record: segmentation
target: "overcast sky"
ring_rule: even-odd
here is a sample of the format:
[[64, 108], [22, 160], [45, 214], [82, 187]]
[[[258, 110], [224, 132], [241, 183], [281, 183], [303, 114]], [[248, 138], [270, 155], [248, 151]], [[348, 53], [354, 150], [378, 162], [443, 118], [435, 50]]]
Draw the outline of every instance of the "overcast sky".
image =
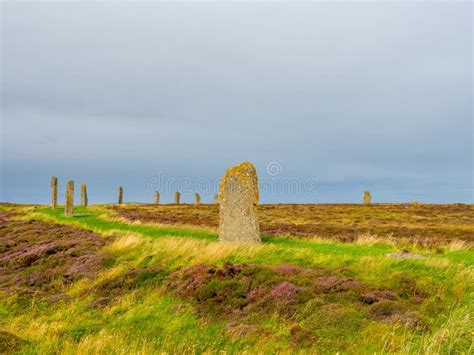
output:
[[[50, 175], [58, 175], [61, 201], [67, 179], [88, 183], [90, 202], [115, 202], [117, 187], [122, 184], [126, 201], [153, 201], [153, 189], [161, 189], [164, 202], [170, 201], [173, 190], [182, 189], [184, 202], [192, 200], [193, 190], [200, 190], [204, 202], [210, 201], [218, 180], [229, 166], [247, 160], [255, 164], [263, 185], [261, 202], [360, 202], [363, 190], [371, 190], [374, 201], [473, 202], [472, 19], [472, 2], [353, 2], [281, 3], [135, 3], [131, 2], [37, 3], [2, 2], [2, 106], [1, 201], [48, 203]], [[201, 187], [210, 180], [210, 188]], [[308, 188], [305, 183], [317, 181]]]

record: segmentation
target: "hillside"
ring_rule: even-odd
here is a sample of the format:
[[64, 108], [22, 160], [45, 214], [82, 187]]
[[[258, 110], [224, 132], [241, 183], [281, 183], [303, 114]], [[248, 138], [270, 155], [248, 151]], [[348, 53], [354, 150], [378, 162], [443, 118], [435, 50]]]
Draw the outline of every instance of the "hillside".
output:
[[473, 205], [259, 205], [263, 243], [258, 245], [219, 244], [216, 230], [218, 214], [216, 205], [111, 206], [106, 205], [76, 208], [74, 218], [65, 218], [62, 207], [53, 212], [49, 206], [0, 205], [0, 352], [35, 353], [77, 352], [110, 354], [172, 352], [247, 352], [356, 353], [394, 352], [403, 353], [470, 353], [473, 349], [474, 280]]

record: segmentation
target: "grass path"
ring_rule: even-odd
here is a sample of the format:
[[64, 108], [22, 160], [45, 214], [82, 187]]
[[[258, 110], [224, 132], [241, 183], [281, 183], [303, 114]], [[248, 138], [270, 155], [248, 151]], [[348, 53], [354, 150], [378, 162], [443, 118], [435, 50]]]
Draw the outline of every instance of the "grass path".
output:
[[[60, 207], [54, 212], [49, 207], [37, 209], [36, 212], [51, 217], [62, 223], [74, 223], [91, 230], [105, 232], [112, 230], [118, 230], [124, 232], [138, 233], [146, 237], [155, 238], [176, 237], [188, 238], [218, 242], [218, 233], [198, 228], [169, 226], [153, 224], [131, 223], [111, 218], [110, 212], [100, 207], [96, 206], [88, 209], [80, 208], [76, 208], [74, 220], [64, 217], [64, 208]], [[263, 244], [273, 245], [288, 248], [308, 249], [316, 252], [333, 254], [362, 255], [383, 255], [390, 252], [396, 251], [396, 248], [382, 242], [375, 245], [368, 245], [346, 244], [326, 242], [315, 242], [303, 239], [293, 239], [290, 237], [273, 237], [263, 236], [262, 239]]]
[[110, 212], [105, 209], [98, 206], [87, 208], [75, 207], [75, 212], [73, 220], [64, 216], [64, 207], [60, 207], [55, 211], [48, 207], [36, 209], [37, 213], [52, 217], [58, 221], [64, 223], [68, 223], [73, 222], [80, 225], [85, 228], [103, 232], [113, 230], [117, 230], [127, 232], [139, 233], [148, 237], [156, 238], [168, 236], [183, 237], [217, 241], [218, 237], [217, 233], [204, 230], [196, 229], [183, 228], [171, 226], [162, 226], [139, 224], [133, 224], [124, 222], [117, 220], [110, 219]]
[[[174, 237], [218, 242], [218, 234], [213, 231], [198, 228], [170, 226], [153, 224], [129, 223], [113, 218], [110, 211], [100, 206], [86, 208], [76, 207], [74, 220], [64, 217], [64, 208], [60, 207], [54, 212], [49, 207], [37, 208], [36, 212], [53, 218], [59, 223], [72, 223], [87, 229], [102, 232], [107, 232], [114, 230], [125, 232], [137, 233], [143, 236], [153, 238]], [[356, 244], [310, 240], [302, 238], [295, 239], [290, 236], [274, 237], [262, 236], [263, 245], [274, 245], [278, 247], [296, 249], [305, 249], [317, 253], [322, 253], [326, 255], [341, 255], [357, 257], [368, 256], [381, 256], [399, 251], [395, 246], [383, 241], [367, 244]], [[439, 255], [429, 253], [431, 257], [437, 259], [446, 259], [456, 263], [462, 263], [468, 266], [474, 265], [474, 252], [467, 250], [455, 250]]]

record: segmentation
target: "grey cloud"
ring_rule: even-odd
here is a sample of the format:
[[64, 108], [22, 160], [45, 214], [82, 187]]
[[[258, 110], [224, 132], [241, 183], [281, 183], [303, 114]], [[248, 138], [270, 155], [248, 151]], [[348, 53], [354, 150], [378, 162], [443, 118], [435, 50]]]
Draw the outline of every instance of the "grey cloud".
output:
[[[19, 166], [35, 166], [36, 172], [46, 181], [55, 168], [66, 175], [88, 170], [96, 181], [112, 180], [126, 175], [130, 185], [137, 184], [136, 197], [144, 195], [142, 180], [157, 170], [166, 170], [170, 175], [219, 176], [228, 165], [243, 160], [253, 160], [262, 171], [269, 161], [281, 161], [287, 174], [298, 177], [316, 176], [329, 188], [320, 195], [329, 200], [353, 200], [364, 181], [373, 187], [396, 186], [384, 190], [383, 197], [389, 200], [401, 199], [410, 186], [416, 186], [412, 193], [434, 201], [472, 201], [472, 5], [468, 2], [444, 3], [401, 2], [376, 4], [372, 2], [223, 4], [209, 3], [51, 3], [4, 3], [2, 18], [2, 171], [3, 199], [13, 199], [20, 188]], [[263, 196], [271, 200], [304, 200], [304, 196]], [[337, 183], [340, 189], [330, 190], [331, 183]], [[45, 201], [45, 194], [38, 192], [38, 200]]]

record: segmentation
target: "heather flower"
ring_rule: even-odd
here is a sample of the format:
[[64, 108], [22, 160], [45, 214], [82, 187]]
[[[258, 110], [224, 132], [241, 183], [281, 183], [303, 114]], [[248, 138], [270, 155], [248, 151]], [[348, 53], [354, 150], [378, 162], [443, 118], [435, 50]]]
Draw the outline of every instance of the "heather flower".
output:
[[296, 295], [298, 290], [295, 285], [289, 282], [284, 282], [274, 287], [270, 292], [270, 296], [274, 298], [281, 299], [285, 305], [292, 302], [296, 300]]

